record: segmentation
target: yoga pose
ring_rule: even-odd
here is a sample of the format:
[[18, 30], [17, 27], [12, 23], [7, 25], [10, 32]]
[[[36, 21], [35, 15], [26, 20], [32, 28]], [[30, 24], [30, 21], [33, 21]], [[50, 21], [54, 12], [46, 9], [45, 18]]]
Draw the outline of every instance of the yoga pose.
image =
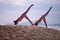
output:
[[14, 24], [17, 25], [20, 20], [21, 22], [23, 18], [25, 18], [32, 24], [33, 24], [30, 19], [26, 16], [27, 13], [33, 5], [32, 3], [27, 10], [16, 20], [15, 19]]
[[38, 19], [34, 24], [34, 25], [38, 25], [43, 19], [44, 22], [46, 27], [47, 27], [47, 23], [45, 18], [48, 14], [52, 8], [51, 6], [48, 11], [47, 10], [46, 14], [42, 15], [41, 18]]

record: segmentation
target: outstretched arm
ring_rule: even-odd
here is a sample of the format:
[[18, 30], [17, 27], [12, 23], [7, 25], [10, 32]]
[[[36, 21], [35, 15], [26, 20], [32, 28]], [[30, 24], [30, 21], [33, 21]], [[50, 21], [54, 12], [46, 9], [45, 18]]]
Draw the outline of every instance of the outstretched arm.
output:
[[31, 24], [32, 25], [33, 25], [32, 21], [26, 16], [25, 17]]

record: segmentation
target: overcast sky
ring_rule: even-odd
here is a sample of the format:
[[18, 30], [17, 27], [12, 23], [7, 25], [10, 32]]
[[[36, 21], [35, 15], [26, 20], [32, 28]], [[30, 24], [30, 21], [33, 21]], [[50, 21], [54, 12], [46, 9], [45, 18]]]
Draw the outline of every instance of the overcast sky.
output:
[[[51, 6], [54, 7], [52, 9], [46, 18], [48, 24], [60, 24], [60, 0], [0, 0], [0, 25], [4, 24], [2, 25], [6, 24], [11, 23], [13, 23], [13, 21], [17, 19], [19, 17], [20, 17], [23, 12], [32, 4], [34, 4], [34, 5], [29, 11], [27, 15], [31, 20], [31, 21], [35, 21], [34, 22], [39, 19], [42, 15], [46, 13]], [[24, 22], [28, 22], [25, 18], [19, 23]]]

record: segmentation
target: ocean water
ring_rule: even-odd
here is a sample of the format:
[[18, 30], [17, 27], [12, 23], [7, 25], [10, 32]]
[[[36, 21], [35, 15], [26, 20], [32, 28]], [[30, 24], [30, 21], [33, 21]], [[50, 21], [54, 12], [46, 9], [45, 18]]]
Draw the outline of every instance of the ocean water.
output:
[[[59, 30], [60, 32], [60, 26], [48, 26], [48, 28], [55, 29], [55, 30]], [[44, 27], [46, 26], [39, 25], [39, 27]]]
[[60, 32], [60, 26], [48, 26], [48, 28], [53, 28], [51, 29], [59, 30]]

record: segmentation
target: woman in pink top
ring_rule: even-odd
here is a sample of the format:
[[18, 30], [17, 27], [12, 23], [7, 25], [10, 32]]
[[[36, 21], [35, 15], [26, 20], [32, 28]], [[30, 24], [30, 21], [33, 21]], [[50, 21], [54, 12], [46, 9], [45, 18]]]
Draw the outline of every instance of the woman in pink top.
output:
[[17, 25], [20, 20], [21, 22], [23, 18], [26, 18], [33, 26], [33, 24], [30, 19], [26, 16], [27, 13], [33, 5], [32, 3], [27, 10], [16, 20], [15, 19], [14, 24]]

